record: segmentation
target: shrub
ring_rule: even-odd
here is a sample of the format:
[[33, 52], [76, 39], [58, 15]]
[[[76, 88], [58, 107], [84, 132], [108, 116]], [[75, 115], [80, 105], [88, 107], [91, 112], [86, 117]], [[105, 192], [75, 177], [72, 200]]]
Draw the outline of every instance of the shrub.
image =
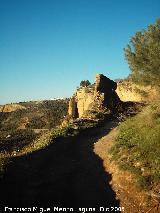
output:
[[128, 62], [131, 72], [130, 78], [136, 82], [136, 83], [143, 84], [155, 85], [160, 86], [160, 19], [158, 19], [155, 24], [149, 25], [147, 29], [136, 33], [131, 39], [129, 44], [125, 50], [125, 56]]
[[86, 87], [92, 84], [88, 81], [90, 80], [82, 80], [80, 83], [81, 88], [82, 87]]

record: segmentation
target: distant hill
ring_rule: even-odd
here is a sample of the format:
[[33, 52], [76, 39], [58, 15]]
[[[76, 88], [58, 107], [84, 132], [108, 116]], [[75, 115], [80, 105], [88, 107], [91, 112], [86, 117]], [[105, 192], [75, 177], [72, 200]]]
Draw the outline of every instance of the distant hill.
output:
[[25, 109], [25, 107], [20, 104], [14, 103], [12, 104], [0, 105], [0, 112], [10, 112], [15, 111], [21, 109]]
[[24, 146], [32, 142], [36, 138], [43, 132], [51, 129], [61, 124], [62, 120], [67, 113], [68, 107], [68, 99], [58, 99], [56, 100], [34, 101], [3, 105], [0, 106], [0, 150], [8, 150], [13, 151], [18, 146], [19, 148]]

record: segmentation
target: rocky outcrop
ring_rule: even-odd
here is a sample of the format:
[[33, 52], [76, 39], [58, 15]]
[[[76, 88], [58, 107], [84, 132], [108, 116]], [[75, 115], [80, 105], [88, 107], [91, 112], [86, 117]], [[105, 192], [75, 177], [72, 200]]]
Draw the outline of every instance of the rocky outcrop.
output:
[[[88, 116], [89, 114], [93, 112], [98, 112], [104, 109], [105, 107], [110, 110], [113, 111], [117, 110], [117, 107], [119, 107], [121, 103], [121, 102], [115, 90], [116, 90], [117, 86], [117, 83], [111, 80], [105, 76], [101, 74], [97, 74], [95, 84], [85, 87], [81, 87], [76, 91], [75, 96], [74, 96], [70, 99], [68, 113], [72, 118], [80, 118]], [[88, 112], [90, 113], [86, 113], [87, 112]]]
[[147, 86], [138, 85], [130, 81], [124, 80], [122, 80], [117, 82], [117, 87], [116, 91], [118, 95], [121, 100], [122, 101], [127, 102], [125, 101], [142, 102], [151, 102], [156, 100], [160, 98], [160, 94], [159, 89], [155, 87]]
[[72, 118], [76, 118], [79, 117], [77, 105], [76, 97], [74, 96], [70, 99], [69, 104], [68, 113]]
[[79, 91], [78, 89], [76, 93], [77, 101], [77, 105], [78, 113], [79, 117], [82, 117], [85, 111], [87, 111], [90, 107], [94, 100], [94, 91], [92, 87], [83, 87], [79, 89]]
[[117, 89], [117, 83], [112, 80], [111, 80], [105, 76], [101, 74], [97, 74], [96, 76], [95, 91], [95, 96], [97, 96], [97, 93], [103, 93], [104, 96], [103, 105], [104, 106], [108, 108], [113, 111], [116, 110], [117, 106], [119, 106], [119, 105], [121, 102], [115, 90]]

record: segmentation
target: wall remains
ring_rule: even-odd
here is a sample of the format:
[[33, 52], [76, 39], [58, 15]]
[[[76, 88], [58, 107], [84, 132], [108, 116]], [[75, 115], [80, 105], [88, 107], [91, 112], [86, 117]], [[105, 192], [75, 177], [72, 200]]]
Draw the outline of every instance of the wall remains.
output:
[[127, 102], [146, 102], [153, 101], [159, 98], [160, 98], [160, 95], [157, 89], [150, 86], [139, 86], [131, 82], [123, 80], [118, 82], [117, 83], [103, 75], [104, 74], [97, 74], [96, 79], [94, 84], [89, 86], [81, 87], [77, 90], [74, 96], [70, 99], [68, 113], [70, 117], [75, 118], [84, 118], [93, 112], [100, 112], [104, 107], [108, 109], [114, 113], [115, 112], [123, 110], [124, 104], [122, 103]]
[[121, 102], [116, 92], [115, 91], [117, 87], [117, 83], [111, 80], [105, 76], [101, 74], [97, 74], [95, 84], [85, 87], [81, 87], [77, 90], [75, 94], [70, 100], [68, 113], [70, 117], [75, 118], [81, 118], [86, 116], [85, 112], [88, 111], [97, 111], [97, 112], [103, 108], [106, 107], [109, 109], [114, 110], [118, 105]]

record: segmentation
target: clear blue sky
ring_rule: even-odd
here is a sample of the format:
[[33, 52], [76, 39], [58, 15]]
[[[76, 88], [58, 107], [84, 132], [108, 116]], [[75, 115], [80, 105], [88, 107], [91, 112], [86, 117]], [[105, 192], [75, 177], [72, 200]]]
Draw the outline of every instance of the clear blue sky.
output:
[[0, 0], [0, 104], [5, 103], [33, 100], [40, 100], [58, 97], [70, 97], [81, 80], [89, 79], [93, 83], [96, 73], [102, 73], [113, 79], [126, 77], [129, 73], [129, 69], [127, 63], [124, 58], [123, 48], [127, 45], [131, 37], [138, 31], [145, 28], [150, 24], [154, 23], [160, 16], [160, 0], [61, 0]]

